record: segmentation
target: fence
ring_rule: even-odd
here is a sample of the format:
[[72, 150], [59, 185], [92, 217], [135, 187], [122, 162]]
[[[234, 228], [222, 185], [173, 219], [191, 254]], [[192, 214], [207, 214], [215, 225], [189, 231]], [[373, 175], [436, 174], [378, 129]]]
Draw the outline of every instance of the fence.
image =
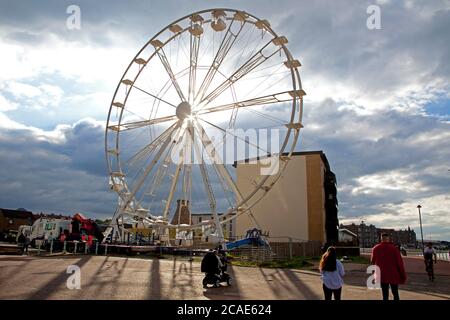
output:
[[[449, 251], [441, 250], [435, 250], [436, 254], [437, 260], [444, 261], [450, 261], [450, 256], [449, 258], [450, 253]], [[406, 249], [406, 256], [423, 256], [423, 252], [422, 249]], [[372, 252], [372, 248], [361, 248], [361, 253], [365, 253], [369, 254]]]
[[[269, 242], [275, 259], [285, 260], [290, 259], [295, 256], [311, 257], [316, 256], [320, 256], [321, 254], [322, 243], [319, 241], [308, 241], [300, 240], [292, 238], [285, 238], [285, 241], [272, 241], [276, 239], [274, 238], [269, 238]], [[276, 240], [281, 240], [277, 237]]]
[[248, 245], [235, 249], [231, 251], [233, 255], [237, 259], [244, 261], [263, 262], [277, 260], [289, 260], [296, 256], [309, 257], [317, 256], [321, 255], [321, 250], [322, 244], [318, 241], [307, 241], [286, 237], [278, 237], [276, 238], [268, 238], [270, 247]]
[[[321, 250], [322, 244], [318, 241], [308, 241], [285, 237], [271, 237], [266, 239], [269, 241], [270, 247], [248, 245], [236, 249], [232, 251], [234, 256], [239, 259], [247, 261], [253, 261], [260, 262], [276, 260], [286, 260], [291, 259], [296, 256], [311, 257], [321, 255]], [[39, 255], [46, 253], [52, 254], [57, 252], [62, 253], [98, 254], [119, 253], [123, 253], [128, 254], [132, 253], [131, 247], [127, 245], [111, 244], [103, 244], [96, 242], [90, 245], [82, 241], [66, 241], [62, 242], [56, 241], [51, 241], [44, 244], [40, 241], [36, 243], [36, 254]], [[208, 249], [217, 246], [211, 243], [201, 243], [194, 239], [193, 247], [187, 248], [183, 248], [191, 253], [194, 247], [194, 251]], [[155, 246], [154, 254], [176, 254], [176, 246], [165, 247]], [[146, 249], [145, 253], [153, 253]], [[137, 247], [133, 248], [135, 253]], [[165, 250], [171, 248], [173, 250]]]
[[[450, 261], [449, 254], [450, 252], [448, 251], [440, 250], [436, 250], [436, 254], [437, 260], [444, 261]], [[423, 256], [423, 251], [420, 249], [408, 249], [407, 251], [407, 255], [410, 256]]]

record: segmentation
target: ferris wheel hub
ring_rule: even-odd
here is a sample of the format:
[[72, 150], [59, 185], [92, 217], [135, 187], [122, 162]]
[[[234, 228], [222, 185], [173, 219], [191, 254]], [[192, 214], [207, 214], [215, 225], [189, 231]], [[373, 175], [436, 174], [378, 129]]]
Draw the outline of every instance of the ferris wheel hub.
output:
[[183, 120], [191, 116], [191, 105], [187, 102], [184, 101], [179, 104], [176, 109], [176, 116], [179, 118], [177, 119]]

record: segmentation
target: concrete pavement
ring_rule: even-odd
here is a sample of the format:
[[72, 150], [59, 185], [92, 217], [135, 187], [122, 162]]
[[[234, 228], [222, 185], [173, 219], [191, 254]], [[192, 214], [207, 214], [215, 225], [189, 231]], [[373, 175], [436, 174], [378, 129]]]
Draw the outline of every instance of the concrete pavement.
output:
[[[51, 257], [0, 256], [0, 299], [173, 299], [323, 299], [320, 277], [316, 270], [275, 269], [261, 268], [251, 268], [231, 266], [229, 271], [234, 280], [232, 287], [203, 289], [202, 282], [203, 275], [200, 271], [200, 264], [182, 259], [145, 259], [141, 258], [71, 255]], [[401, 287], [400, 293], [401, 299], [450, 299], [450, 262], [440, 267], [445, 271], [438, 271], [436, 282], [430, 284], [423, 270], [418, 273], [409, 273], [409, 283]], [[366, 288], [366, 265], [345, 263], [347, 273], [342, 299], [358, 299], [379, 300], [381, 296], [380, 290], [370, 290]], [[78, 265], [81, 269], [81, 290], [71, 290], [66, 287], [66, 282], [70, 275], [66, 272], [68, 265]], [[420, 268], [416, 263], [406, 259], [407, 268]]]

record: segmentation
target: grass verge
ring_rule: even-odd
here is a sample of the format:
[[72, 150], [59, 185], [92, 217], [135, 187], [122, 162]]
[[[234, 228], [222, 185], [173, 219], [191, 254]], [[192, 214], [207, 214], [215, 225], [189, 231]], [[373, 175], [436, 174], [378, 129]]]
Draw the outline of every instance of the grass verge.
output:
[[284, 260], [280, 260], [264, 262], [247, 261], [236, 259], [231, 259], [231, 265], [237, 266], [250, 267], [278, 268], [301, 269], [310, 267], [314, 265], [313, 262], [319, 259], [316, 257], [293, 257], [292, 259]]

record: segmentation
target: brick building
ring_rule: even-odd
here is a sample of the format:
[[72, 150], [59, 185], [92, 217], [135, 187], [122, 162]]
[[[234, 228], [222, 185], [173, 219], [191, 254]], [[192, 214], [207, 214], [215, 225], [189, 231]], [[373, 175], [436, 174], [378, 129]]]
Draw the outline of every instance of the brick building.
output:
[[24, 209], [16, 209], [18, 210], [6, 209], [0, 208], [0, 234], [6, 234], [12, 231], [17, 231], [20, 225], [32, 225], [35, 219], [34, 218], [33, 213]]
[[414, 230], [409, 228], [404, 230], [397, 230], [390, 228], [378, 228], [373, 225], [366, 225], [363, 220], [359, 225], [353, 224], [345, 225], [341, 224], [340, 227], [342, 229], [344, 228], [354, 233], [358, 236], [358, 242], [360, 247], [370, 248], [377, 244], [380, 240], [381, 234], [385, 233], [389, 234], [392, 241], [397, 245], [402, 245], [412, 247], [416, 247], [416, 235]]
[[378, 228], [378, 234], [380, 238], [382, 233], [388, 233], [392, 241], [393, 242], [397, 245], [402, 245], [412, 247], [416, 247], [416, 243], [417, 244], [415, 231], [413, 230], [408, 226], [408, 229], [400, 230]]

